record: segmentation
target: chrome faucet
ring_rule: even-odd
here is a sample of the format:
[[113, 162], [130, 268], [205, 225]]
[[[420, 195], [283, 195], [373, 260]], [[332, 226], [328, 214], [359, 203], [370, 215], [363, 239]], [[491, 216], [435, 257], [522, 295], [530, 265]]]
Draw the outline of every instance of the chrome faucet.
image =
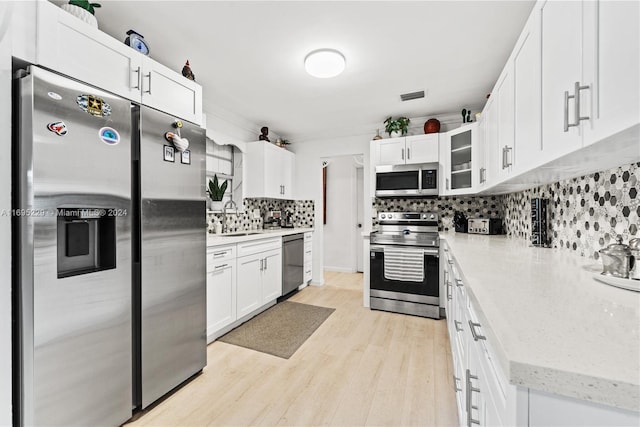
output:
[[223, 234], [227, 232], [227, 207], [231, 205], [231, 208], [234, 208], [237, 212], [237, 206], [235, 202], [231, 199], [224, 204], [222, 212], [222, 217], [223, 215], [222, 222], [222, 232]]

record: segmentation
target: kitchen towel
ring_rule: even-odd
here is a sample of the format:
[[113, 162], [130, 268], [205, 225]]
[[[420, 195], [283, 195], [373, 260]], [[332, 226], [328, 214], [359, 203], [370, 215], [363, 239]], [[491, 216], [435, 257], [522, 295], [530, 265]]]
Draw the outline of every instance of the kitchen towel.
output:
[[424, 281], [424, 253], [422, 249], [400, 248], [384, 248], [384, 275], [385, 279], [390, 280], [420, 282]]

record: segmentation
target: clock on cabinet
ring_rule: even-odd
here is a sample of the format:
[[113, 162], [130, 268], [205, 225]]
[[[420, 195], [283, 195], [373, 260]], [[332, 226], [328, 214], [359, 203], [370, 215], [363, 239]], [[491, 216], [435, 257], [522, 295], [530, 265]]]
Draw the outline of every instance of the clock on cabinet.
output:
[[148, 56], [150, 50], [148, 45], [143, 36], [133, 30], [129, 30], [127, 33], [127, 37], [124, 42], [127, 45], [138, 51], [143, 54]]

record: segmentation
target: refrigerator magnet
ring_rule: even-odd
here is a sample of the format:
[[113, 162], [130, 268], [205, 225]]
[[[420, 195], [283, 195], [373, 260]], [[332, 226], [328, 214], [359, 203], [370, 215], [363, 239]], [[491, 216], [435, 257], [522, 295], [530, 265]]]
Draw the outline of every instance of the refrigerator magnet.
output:
[[104, 127], [99, 130], [99, 137], [101, 141], [108, 145], [117, 145], [120, 141], [120, 136], [118, 132], [114, 129], [109, 127]]
[[168, 145], [164, 145], [164, 161], [171, 162], [175, 162], [175, 151], [174, 147]]
[[58, 136], [62, 136], [66, 135], [68, 131], [66, 125], [63, 121], [56, 121], [58, 122], [54, 122], [47, 124], [47, 129], [52, 132], [58, 135]]
[[190, 150], [185, 150], [181, 152], [181, 163], [184, 164], [191, 164], [190, 155]]
[[80, 95], [76, 98], [76, 102], [80, 109], [95, 117], [108, 117], [111, 113], [111, 106], [102, 99], [98, 97], [91, 95], [84, 95]]

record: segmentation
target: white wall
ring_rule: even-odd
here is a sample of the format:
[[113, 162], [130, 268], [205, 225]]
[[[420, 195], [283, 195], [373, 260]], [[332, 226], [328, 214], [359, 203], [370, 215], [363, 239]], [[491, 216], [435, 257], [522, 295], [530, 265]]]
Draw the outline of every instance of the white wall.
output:
[[[294, 197], [298, 199], [313, 200], [315, 210], [314, 223], [315, 229], [313, 241], [313, 275], [312, 284], [319, 285], [324, 284], [323, 268], [325, 264], [323, 249], [325, 242], [322, 221], [323, 204], [322, 195], [322, 175], [321, 171], [323, 158], [359, 154], [364, 154], [364, 166], [365, 170], [364, 183], [364, 195], [369, 194], [370, 179], [368, 174], [369, 166], [369, 142], [374, 133], [322, 140], [311, 140], [303, 142], [294, 141], [289, 147], [296, 155], [295, 190]], [[371, 200], [365, 200], [364, 207], [364, 222], [362, 233], [369, 233], [371, 229]]]
[[[329, 162], [326, 168], [327, 174], [327, 193], [326, 201], [327, 223], [323, 226], [324, 242], [323, 254], [324, 258], [324, 269], [333, 271], [356, 272], [355, 233], [361, 231], [356, 226], [356, 207], [354, 197], [356, 193], [356, 171], [353, 156], [341, 156], [324, 159]], [[315, 228], [321, 228], [320, 224]]]
[[[0, 149], [0, 211], [0, 426], [11, 425], [12, 420], [11, 405], [11, 264], [11, 217], [1, 212], [10, 210], [11, 206], [11, 139], [4, 137]], [[11, 36], [9, 28], [12, 11], [12, 3], [0, 2], [0, 56], [0, 125], [2, 129], [9, 129], [11, 125]]]

